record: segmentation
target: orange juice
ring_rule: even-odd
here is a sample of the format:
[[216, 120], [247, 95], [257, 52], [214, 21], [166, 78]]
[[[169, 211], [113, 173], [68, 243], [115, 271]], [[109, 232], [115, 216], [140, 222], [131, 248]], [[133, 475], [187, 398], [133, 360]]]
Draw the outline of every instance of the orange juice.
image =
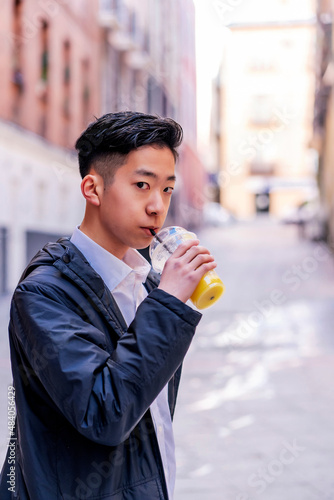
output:
[[204, 275], [201, 279], [192, 295], [190, 299], [193, 303], [198, 309], [203, 309], [208, 307], [214, 304], [221, 296], [225, 292], [225, 287], [222, 281], [214, 270], [211, 270]]
[[[162, 229], [151, 243], [149, 251], [152, 263], [153, 269], [160, 273], [163, 271], [164, 264], [169, 257], [176, 249], [178, 245], [187, 239], [197, 239], [195, 234], [177, 226], [172, 226]], [[204, 309], [214, 304], [221, 296], [225, 292], [225, 287], [222, 281], [213, 269], [204, 275], [199, 282], [190, 299], [198, 309]]]

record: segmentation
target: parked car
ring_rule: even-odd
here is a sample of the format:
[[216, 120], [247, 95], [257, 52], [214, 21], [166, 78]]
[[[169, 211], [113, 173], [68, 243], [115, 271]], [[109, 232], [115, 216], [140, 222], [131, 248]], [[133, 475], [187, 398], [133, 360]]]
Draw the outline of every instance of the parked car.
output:
[[316, 241], [324, 239], [324, 220], [318, 198], [314, 198], [304, 202], [297, 207], [292, 209], [283, 217], [282, 222], [286, 224], [295, 224], [299, 229], [299, 233], [301, 237]]
[[236, 219], [228, 210], [223, 207], [218, 203], [214, 202], [209, 202], [204, 205], [203, 212], [203, 222], [208, 225], [215, 226], [215, 227], [228, 225], [236, 221]]

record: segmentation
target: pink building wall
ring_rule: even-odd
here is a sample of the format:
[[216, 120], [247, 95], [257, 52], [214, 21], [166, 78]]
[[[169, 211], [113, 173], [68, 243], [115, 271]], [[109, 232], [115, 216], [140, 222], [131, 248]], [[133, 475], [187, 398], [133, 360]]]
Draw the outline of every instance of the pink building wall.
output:
[[[81, 3], [65, 0], [23, 0], [19, 2], [13, 0], [2, 2], [0, 9], [1, 52], [0, 73], [0, 84], [2, 91], [0, 95], [0, 117], [6, 120], [15, 122], [21, 126], [44, 137], [58, 146], [72, 147], [76, 138], [94, 114], [99, 114], [100, 79], [99, 68], [99, 28], [97, 24], [98, 0], [86, 1], [85, 9], [80, 8]], [[43, 25], [47, 27], [44, 45], [48, 52], [47, 78], [42, 78]], [[67, 56], [70, 75], [68, 83], [63, 83]], [[15, 27], [15, 5], [20, 4], [21, 13]], [[17, 79], [22, 78], [22, 89], [12, 81], [15, 69]], [[65, 99], [67, 103], [67, 119], [65, 111]], [[69, 47], [66, 57], [65, 42]]]

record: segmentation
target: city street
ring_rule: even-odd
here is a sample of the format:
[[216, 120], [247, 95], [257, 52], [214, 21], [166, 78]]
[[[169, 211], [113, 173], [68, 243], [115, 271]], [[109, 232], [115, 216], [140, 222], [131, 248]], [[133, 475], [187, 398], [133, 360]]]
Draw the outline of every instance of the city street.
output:
[[[333, 462], [334, 458], [334, 393], [332, 381], [334, 377], [334, 257], [324, 244], [299, 239], [296, 227], [276, 224], [265, 217], [250, 223], [242, 223], [223, 228], [207, 228], [199, 234], [201, 241], [215, 256], [218, 263], [217, 271], [226, 285], [225, 295], [214, 305], [203, 312], [203, 317], [185, 361], [174, 422], [178, 469], [175, 500], [334, 500]], [[0, 300], [0, 399], [0, 461], [4, 458], [7, 436], [7, 387], [11, 382], [7, 342], [7, 330], [9, 299]]]
[[333, 258], [322, 244], [298, 240], [296, 227], [271, 225], [265, 220], [253, 224], [233, 227], [222, 230], [209, 229], [201, 233], [201, 241], [208, 246], [218, 261], [218, 271], [226, 285], [226, 293], [219, 302], [206, 311], [185, 362], [175, 419], [178, 467], [178, 473], [175, 500], [334, 500], [333, 460], [334, 456], [334, 393], [332, 381], [334, 377], [334, 271]]

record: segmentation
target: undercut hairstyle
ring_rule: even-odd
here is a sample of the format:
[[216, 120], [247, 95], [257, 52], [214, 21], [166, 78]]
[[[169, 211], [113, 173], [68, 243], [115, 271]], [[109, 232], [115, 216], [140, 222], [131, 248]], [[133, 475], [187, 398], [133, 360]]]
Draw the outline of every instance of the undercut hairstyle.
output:
[[177, 147], [181, 144], [183, 137], [182, 127], [172, 119], [138, 112], [126, 111], [106, 114], [92, 122], [76, 141], [75, 147], [78, 152], [79, 168], [82, 179], [90, 172], [92, 167], [101, 176], [106, 184], [112, 182], [116, 170], [124, 164], [129, 153], [143, 146], [151, 146], [161, 148], [166, 147], [170, 149], [176, 162], [178, 156]]

